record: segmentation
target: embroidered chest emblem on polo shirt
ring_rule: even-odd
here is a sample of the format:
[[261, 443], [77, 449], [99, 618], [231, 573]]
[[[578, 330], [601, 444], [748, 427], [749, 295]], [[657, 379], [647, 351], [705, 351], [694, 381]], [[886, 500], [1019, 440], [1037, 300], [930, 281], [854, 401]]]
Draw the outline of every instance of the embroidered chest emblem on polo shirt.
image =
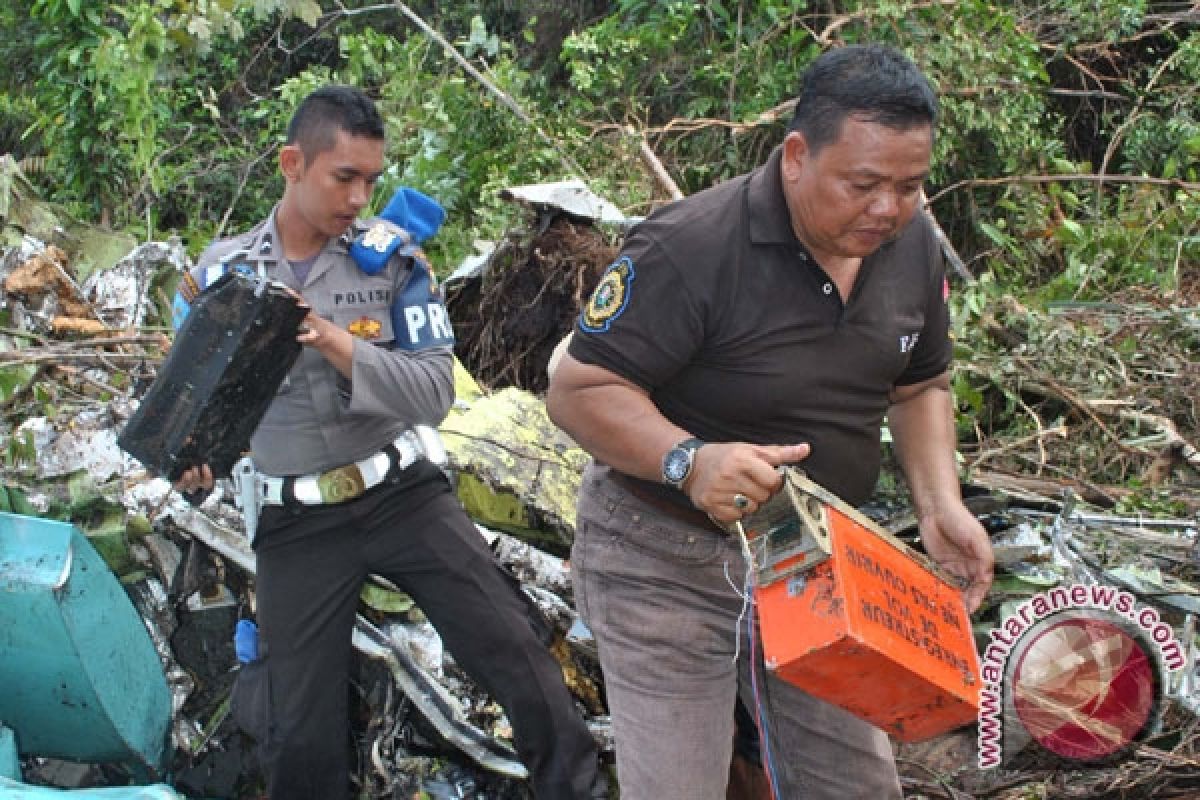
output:
[[580, 327], [586, 332], [603, 332], [609, 330], [611, 324], [626, 308], [629, 300], [631, 285], [635, 277], [635, 269], [631, 259], [626, 255], [611, 265], [602, 277], [581, 316]]
[[350, 323], [347, 327], [348, 332], [361, 339], [368, 340], [376, 339], [380, 336], [382, 329], [382, 323], [375, 319], [365, 316], [363, 316]]

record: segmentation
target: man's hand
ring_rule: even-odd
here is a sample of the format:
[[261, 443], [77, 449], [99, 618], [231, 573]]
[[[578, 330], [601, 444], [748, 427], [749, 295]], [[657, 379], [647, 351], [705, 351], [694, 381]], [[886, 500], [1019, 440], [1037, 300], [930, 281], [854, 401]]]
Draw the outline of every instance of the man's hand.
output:
[[202, 503], [214, 486], [214, 480], [209, 464], [203, 464], [187, 469], [173, 484], [173, 488], [181, 493], [187, 501], [193, 505], [198, 505]]
[[191, 493], [197, 490], [210, 491], [214, 485], [214, 479], [209, 465], [203, 464], [188, 469], [173, 483], [173, 488], [183, 493]]
[[692, 472], [683, 487], [695, 505], [721, 523], [730, 523], [756, 511], [782, 484], [783, 476], [776, 468], [781, 465], [802, 461], [812, 451], [808, 444], [780, 446], [768, 446], [743, 443], [707, 443], [696, 451]]
[[353, 335], [313, 311], [311, 307], [298, 292], [289, 287], [285, 287], [286, 291], [294, 297], [300, 306], [309, 310], [297, 332], [296, 341], [321, 353], [334, 367], [337, 371], [347, 378], [353, 378]]
[[954, 503], [918, 519], [918, 527], [926, 552], [948, 572], [965, 581], [964, 601], [970, 614], [978, 609], [992, 583], [994, 562], [990, 541], [982, 525], [962, 503]]

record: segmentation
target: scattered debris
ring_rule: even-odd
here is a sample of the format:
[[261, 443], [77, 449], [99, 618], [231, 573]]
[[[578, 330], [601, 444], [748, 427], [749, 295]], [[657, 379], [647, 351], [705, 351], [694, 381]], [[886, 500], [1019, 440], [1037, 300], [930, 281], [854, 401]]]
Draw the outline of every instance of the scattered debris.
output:
[[588, 455], [549, 421], [543, 403], [529, 392], [510, 387], [469, 401], [453, 409], [441, 428], [460, 500], [474, 519], [489, 527], [514, 533], [550, 552], [565, 556], [573, 538], [576, 496]]
[[581, 180], [576, 180], [511, 187], [500, 191], [501, 198], [525, 204], [540, 214], [548, 212], [554, 214], [561, 212], [583, 222], [625, 225], [630, 221], [619, 209], [610, 202], [592, 192]]
[[[958, 363], [957, 395], [977, 429], [963, 456], [975, 488], [969, 504], [994, 536], [998, 563], [995, 587], [974, 622], [977, 644], [1024, 599], [1079, 580], [1120, 588], [1155, 610], [1183, 645], [1184, 666], [1170, 674], [1160, 727], [1116, 764], [1056, 773], [1033, 766], [978, 770], [974, 728], [899, 749], [906, 791], [926, 797], [1181, 797], [1200, 791], [1200, 675], [1197, 671], [1196, 618], [1200, 609], [1200, 484], [1197, 480], [1200, 314], [1194, 280], [1174, 298], [1132, 297], [1104, 306], [1071, 304], [1036, 314], [1010, 300], [997, 301], [958, 342], [973, 353]], [[0, 405], [6, 437], [0, 507], [71, 521], [117, 575], [149, 632], [166, 701], [172, 757], [164, 770], [175, 789], [190, 796], [253, 797], [262, 792], [254, 743], [235, 728], [227, 702], [238, 664], [232, 641], [235, 624], [254, 615], [254, 561], [228, 486], [222, 482], [200, 509], [189, 505], [114, 445], [168, 353], [169, 296], [188, 261], [178, 242], [134, 244], [62, 219], [36, 201], [10, 159], [0, 157], [0, 301], [10, 320], [0, 331]], [[617, 250], [618, 232], [597, 226], [610, 212], [590, 211], [552, 194], [563, 187], [521, 187], [509, 193], [534, 211], [529, 227], [513, 231], [478, 265], [447, 281], [450, 312], [459, 336], [458, 401], [442, 428], [457, 491], [501, 561], [513, 571], [561, 636], [555, 650], [594, 735], [611, 752], [611, 735], [594, 643], [574, 613], [566, 555], [574, 530], [573, 500], [586, 455], [547, 421], [538, 393], [546, 387], [545, 363]], [[461, 674], [416, 606], [384, 583], [372, 581], [355, 631], [354, 734], [360, 797], [382, 798], [415, 796], [523, 800], [527, 795], [502, 711]], [[28, 752], [18, 759], [24, 723], [0, 727], [0, 780], [69, 788], [127, 783], [135, 776], [117, 763], [78, 764]], [[876, 521], [916, 544], [916, 527], [905, 505], [882, 496]], [[118, 796], [173, 797], [156, 786]], [[56, 328], [54, 318], [87, 321]], [[20, 663], [4, 661], [1, 671], [24, 669]]]

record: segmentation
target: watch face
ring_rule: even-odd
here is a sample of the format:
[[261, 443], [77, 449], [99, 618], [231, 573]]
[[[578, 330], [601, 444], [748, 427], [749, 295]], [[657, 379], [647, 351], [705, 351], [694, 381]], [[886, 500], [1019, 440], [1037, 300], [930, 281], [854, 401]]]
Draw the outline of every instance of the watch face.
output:
[[691, 451], [676, 447], [667, 453], [663, 462], [663, 476], [666, 482], [677, 484], [682, 482], [687, 476], [691, 462]]

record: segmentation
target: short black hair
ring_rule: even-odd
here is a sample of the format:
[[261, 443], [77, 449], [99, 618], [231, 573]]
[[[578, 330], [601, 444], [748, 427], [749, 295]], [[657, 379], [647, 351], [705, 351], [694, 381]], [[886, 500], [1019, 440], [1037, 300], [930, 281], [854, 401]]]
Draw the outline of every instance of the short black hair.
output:
[[340, 85], [327, 85], [312, 92], [301, 101], [288, 125], [286, 143], [299, 145], [307, 160], [334, 147], [338, 131], [373, 139], [385, 139], [384, 121], [373, 101], [364, 93], [355, 87]]
[[878, 44], [848, 46], [828, 51], [817, 58], [804, 73], [799, 97], [788, 130], [801, 132], [813, 152], [836, 140], [847, 117], [852, 116], [902, 131], [927, 125], [933, 130], [938, 116], [938, 99], [928, 80], [914, 63], [895, 48]]

